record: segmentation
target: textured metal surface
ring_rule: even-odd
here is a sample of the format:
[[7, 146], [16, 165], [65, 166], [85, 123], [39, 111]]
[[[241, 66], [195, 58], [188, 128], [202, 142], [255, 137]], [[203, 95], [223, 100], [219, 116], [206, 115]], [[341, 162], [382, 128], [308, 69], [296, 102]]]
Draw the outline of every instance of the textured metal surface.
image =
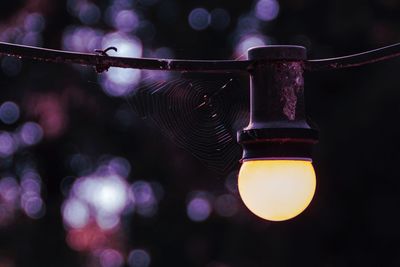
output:
[[273, 62], [259, 64], [251, 73], [251, 90], [250, 94], [251, 98], [251, 107], [249, 128], [283, 128], [287, 127], [286, 123], [290, 121], [290, 125], [297, 125], [298, 128], [306, 127], [304, 109], [304, 91], [303, 68], [301, 61], [277, 61]]
[[303, 77], [305, 56], [306, 52], [303, 47], [296, 47], [286, 46], [278, 47], [269, 47], [257, 48], [249, 50], [249, 59], [259, 61], [250, 72], [251, 77], [250, 94], [250, 116], [249, 125], [241, 131], [239, 131], [237, 140], [243, 147], [243, 160], [254, 158], [274, 158], [278, 157], [293, 158], [310, 158], [313, 144], [316, 143], [318, 134], [307, 123], [305, 114], [304, 91], [304, 81]]

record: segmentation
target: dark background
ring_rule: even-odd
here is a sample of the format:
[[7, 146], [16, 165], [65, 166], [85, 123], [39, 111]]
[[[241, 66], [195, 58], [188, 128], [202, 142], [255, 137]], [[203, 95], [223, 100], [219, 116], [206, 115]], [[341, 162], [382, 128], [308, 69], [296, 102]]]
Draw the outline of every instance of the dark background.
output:
[[[307, 210], [293, 220], [277, 223], [266, 222], [249, 213], [240, 201], [239, 195], [225, 186], [235, 175], [237, 169], [227, 176], [217, 175], [187, 151], [179, 147], [148, 121], [142, 122], [129, 106], [129, 96], [115, 97], [103, 92], [101, 81], [95, 71], [85, 67], [13, 60], [2, 56], [0, 76], [0, 105], [9, 100], [18, 105], [20, 112], [18, 120], [12, 123], [0, 123], [0, 132], [16, 132], [27, 121], [37, 122], [43, 130], [43, 137], [37, 144], [20, 148], [6, 155], [0, 153], [0, 178], [13, 176], [20, 184], [22, 170], [30, 166], [40, 175], [43, 204], [39, 213], [30, 214], [19, 203], [10, 205], [0, 197], [0, 267], [25, 266], [148, 266], [144, 258], [134, 259], [130, 252], [139, 249], [151, 258], [150, 266], [206, 266], [211, 267], [296, 266], [400, 266], [400, 178], [398, 168], [400, 160], [399, 121], [400, 82], [398, 76], [400, 62], [396, 59], [353, 69], [308, 73], [305, 77], [307, 114], [320, 129], [320, 141], [315, 150], [314, 165], [318, 178], [316, 195]], [[167, 47], [169, 55], [175, 58], [200, 59], [224, 59], [237, 58], [236, 48], [247, 34], [263, 36], [265, 43], [304, 45], [308, 50], [309, 58], [323, 58], [350, 54], [391, 44], [400, 41], [400, 3], [394, 0], [354, 1], [280, 0], [278, 16], [270, 21], [261, 21], [253, 12], [258, 1], [180, 1], [174, 0], [138, 1], [87, 1], [97, 5], [101, 15], [97, 20], [87, 22], [66, 7], [85, 1], [2, 1], [0, 12], [0, 41], [62, 49], [67, 31], [74, 27], [84, 27], [101, 30], [105, 34], [116, 31], [116, 27], [104, 19], [109, 5], [126, 5], [121, 9], [134, 10], [140, 19], [152, 24], [124, 33], [140, 40], [143, 48], [142, 56], [154, 56], [156, 48]], [[137, 212], [126, 212], [117, 226], [105, 231], [94, 222], [82, 229], [73, 229], [63, 222], [62, 206], [74, 181], [92, 172], [110, 157], [123, 157], [132, 167], [125, 179], [130, 184], [140, 180], [153, 183], [153, 191], [161, 187], [163, 192], [157, 196], [157, 212], [144, 216]], [[231, 214], [221, 214], [214, 210], [201, 221], [194, 221], [187, 214], [187, 206], [195, 193], [212, 206], [219, 195], [234, 196], [228, 204], [236, 207]], [[230, 21], [223, 30], [208, 26], [203, 30], [195, 30], [189, 25], [188, 15], [197, 6], [210, 10], [223, 7], [230, 16]], [[76, 230], [78, 239], [91, 232], [93, 236], [106, 236], [102, 241], [78, 248], [65, 240]], [[32, 13], [39, 14], [45, 23], [30, 39], [20, 37], [28, 33], [25, 18]], [[239, 25], [244, 16], [254, 19], [247, 28]], [[74, 165], [69, 162], [74, 155], [80, 155]], [[214, 80], [205, 74], [200, 78]]]

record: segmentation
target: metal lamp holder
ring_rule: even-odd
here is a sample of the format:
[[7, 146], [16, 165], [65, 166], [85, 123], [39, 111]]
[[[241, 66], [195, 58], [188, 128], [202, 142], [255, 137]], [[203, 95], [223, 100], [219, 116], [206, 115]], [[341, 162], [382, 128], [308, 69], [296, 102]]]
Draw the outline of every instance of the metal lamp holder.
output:
[[272, 159], [276, 158], [295, 159], [311, 158], [312, 146], [318, 139], [317, 131], [311, 128], [306, 121], [304, 102], [304, 82], [303, 75], [306, 56], [306, 48], [299, 46], [270, 46], [253, 48], [248, 51], [248, 58], [257, 62], [249, 71], [251, 79], [250, 92], [250, 116], [249, 125], [244, 129], [238, 132], [238, 141], [243, 147], [243, 160], [252, 159]]

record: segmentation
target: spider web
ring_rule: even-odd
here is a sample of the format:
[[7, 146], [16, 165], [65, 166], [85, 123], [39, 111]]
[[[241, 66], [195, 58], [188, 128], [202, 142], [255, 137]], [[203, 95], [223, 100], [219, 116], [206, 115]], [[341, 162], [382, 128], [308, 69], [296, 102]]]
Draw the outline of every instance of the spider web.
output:
[[139, 88], [128, 98], [133, 109], [143, 118], [152, 120], [160, 130], [173, 140], [178, 146], [188, 151], [201, 161], [210, 169], [220, 175], [226, 175], [238, 165], [242, 151], [236, 140], [236, 132], [247, 124], [248, 118], [248, 91], [242, 80], [238, 77], [215, 76], [211, 75], [210, 79], [195, 79], [182, 77], [178, 79], [147, 84]]

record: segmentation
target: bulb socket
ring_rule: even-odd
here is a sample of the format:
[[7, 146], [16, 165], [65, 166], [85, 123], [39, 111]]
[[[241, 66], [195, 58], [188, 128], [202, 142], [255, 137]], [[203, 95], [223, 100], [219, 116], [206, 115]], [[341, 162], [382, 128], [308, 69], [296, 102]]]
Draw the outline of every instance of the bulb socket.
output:
[[318, 142], [318, 132], [310, 127], [306, 120], [304, 98], [304, 81], [303, 77], [304, 67], [304, 60], [306, 60], [306, 48], [298, 46], [267, 46], [248, 49], [248, 58], [256, 62], [250, 72], [250, 116], [249, 125], [244, 129], [238, 132], [237, 139], [243, 148], [243, 160], [273, 158], [300, 159], [311, 159], [313, 145]]

